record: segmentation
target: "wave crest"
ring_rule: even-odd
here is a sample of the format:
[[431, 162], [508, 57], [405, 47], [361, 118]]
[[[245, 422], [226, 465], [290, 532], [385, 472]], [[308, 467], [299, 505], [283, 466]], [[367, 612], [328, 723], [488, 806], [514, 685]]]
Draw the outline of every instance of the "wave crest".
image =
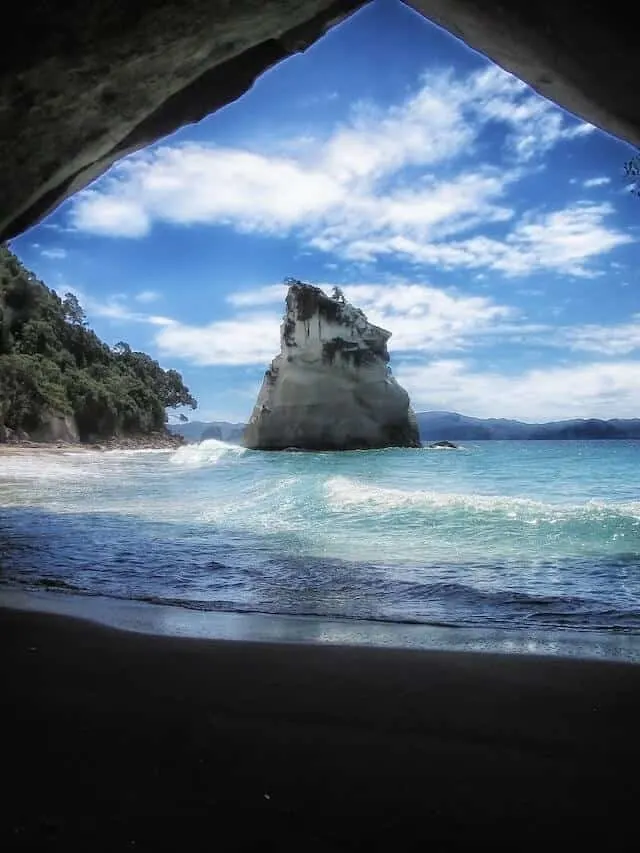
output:
[[225, 458], [236, 458], [246, 454], [246, 448], [214, 439], [208, 439], [199, 443], [186, 445], [175, 451], [170, 460], [172, 464], [189, 468], [198, 468], [216, 465]]
[[325, 488], [329, 503], [336, 509], [346, 509], [366, 506], [371, 510], [383, 513], [400, 509], [466, 510], [472, 513], [499, 514], [512, 518], [543, 520], [575, 519], [580, 517], [609, 516], [625, 517], [640, 521], [640, 501], [617, 503], [593, 500], [580, 504], [553, 504], [515, 496], [447, 493], [419, 490], [415, 491], [384, 487], [360, 482], [344, 477], [334, 477], [326, 481]]

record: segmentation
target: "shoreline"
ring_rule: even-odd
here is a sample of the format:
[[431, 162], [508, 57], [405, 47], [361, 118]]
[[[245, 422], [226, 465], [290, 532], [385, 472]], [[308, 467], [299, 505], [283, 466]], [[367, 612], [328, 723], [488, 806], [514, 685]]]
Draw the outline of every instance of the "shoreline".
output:
[[24, 588], [7, 584], [0, 586], [0, 609], [79, 619], [98, 626], [150, 636], [220, 641], [295, 644], [428, 651], [499, 654], [580, 660], [611, 661], [640, 664], [640, 634], [569, 629], [536, 629], [443, 625], [426, 623], [361, 620], [324, 616], [195, 609], [177, 604], [122, 598], [113, 598], [71, 590], [48, 588]]
[[184, 438], [178, 435], [170, 434], [166, 435], [134, 436], [114, 438], [99, 442], [67, 442], [33, 442], [28, 440], [5, 442], [0, 443], [0, 455], [18, 455], [28, 453], [88, 452], [119, 450], [174, 450], [187, 444]]
[[3, 726], [11, 738], [2, 760], [8, 784], [0, 824], [2, 850], [135, 849], [182, 849], [224, 839], [223, 850], [336, 851], [408, 849], [459, 850], [540, 850], [565, 837], [584, 849], [624, 848], [634, 833], [640, 778], [629, 771], [640, 758], [637, 722], [640, 712], [640, 667], [632, 664], [508, 655], [158, 637], [126, 632], [59, 615], [23, 612], [0, 608], [0, 677], [7, 688], [0, 697]]

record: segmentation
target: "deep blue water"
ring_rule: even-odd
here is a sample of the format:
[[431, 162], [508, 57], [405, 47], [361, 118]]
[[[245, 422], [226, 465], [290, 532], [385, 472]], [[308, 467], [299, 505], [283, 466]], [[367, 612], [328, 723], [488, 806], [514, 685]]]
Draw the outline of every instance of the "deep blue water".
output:
[[0, 580], [7, 585], [69, 587], [85, 593], [170, 603], [201, 609], [308, 615], [437, 624], [640, 632], [640, 442], [478, 442], [457, 451], [395, 450], [342, 453], [258, 453], [211, 441], [174, 451], [11, 454], [0, 457]]

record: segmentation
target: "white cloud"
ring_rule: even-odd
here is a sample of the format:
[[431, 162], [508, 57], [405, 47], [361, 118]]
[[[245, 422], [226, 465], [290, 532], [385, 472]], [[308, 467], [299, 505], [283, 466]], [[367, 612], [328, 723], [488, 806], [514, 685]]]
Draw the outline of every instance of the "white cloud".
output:
[[[497, 303], [490, 297], [465, 295], [426, 284], [392, 280], [386, 284], [341, 284], [346, 298], [364, 311], [371, 322], [391, 330], [390, 351], [397, 353], [405, 352], [443, 354], [495, 342], [497, 338], [510, 343], [526, 343], [531, 346], [597, 353], [608, 356], [626, 355], [640, 349], [640, 314], [633, 315], [629, 322], [562, 326], [529, 322], [515, 307]], [[283, 283], [250, 290], [234, 292], [226, 298], [229, 303], [239, 309], [274, 306], [271, 322], [274, 328], [279, 321], [287, 287]], [[548, 307], [549, 315], [554, 318], [567, 309], [563, 306]], [[518, 292], [538, 296], [543, 292], [539, 290], [526, 289]], [[320, 283], [324, 290], [329, 293], [334, 285], [330, 283]], [[247, 363], [243, 355], [240, 363]]]
[[160, 293], [152, 290], [143, 290], [135, 295], [135, 300], [140, 303], [145, 304], [149, 304], [157, 301], [162, 298]]
[[583, 187], [588, 188], [593, 188], [606, 185], [610, 183], [610, 177], [601, 176], [588, 179], [583, 182]]
[[394, 237], [386, 242], [366, 243], [360, 240], [354, 244], [357, 257], [386, 254], [401, 254], [411, 259], [450, 269], [462, 267], [491, 269], [510, 277], [527, 275], [537, 270], [551, 270], [579, 276], [589, 276], [594, 274], [587, 262], [619, 246], [634, 242], [634, 236], [607, 227], [606, 219], [615, 212], [610, 204], [591, 204], [582, 202], [561, 210], [524, 217], [504, 239], [477, 235], [466, 240], [426, 244], [403, 237]]
[[630, 322], [606, 325], [590, 324], [564, 329], [561, 334], [562, 342], [573, 350], [595, 352], [611, 356], [625, 355], [640, 349], [640, 314], [634, 314]]
[[423, 365], [400, 364], [393, 372], [408, 391], [417, 410], [450, 410], [477, 417], [503, 417], [534, 421], [561, 419], [575, 417], [637, 417], [640, 392], [640, 361], [597, 362], [571, 366], [558, 366], [542, 368], [511, 375], [491, 371], [483, 372], [475, 370], [471, 364], [462, 360], [446, 360], [442, 359]]
[[310, 238], [310, 246], [350, 259], [370, 261], [383, 254], [410, 254], [413, 260], [421, 260], [420, 253], [406, 251], [407, 246], [443, 246], [448, 244], [439, 242], [453, 235], [495, 222], [505, 222], [512, 218], [513, 210], [496, 202], [504, 193], [507, 186], [514, 178], [513, 173], [479, 168], [477, 172], [459, 176], [449, 180], [423, 179], [419, 187], [399, 188], [382, 198], [373, 195], [345, 202], [342, 210], [335, 212], [331, 222]]
[[[543, 97], [531, 96], [516, 100], [510, 96], [515, 89], [507, 89], [497, 97], [490, 90], [487, 94], [487, 99], [483, 106], [483, 112], [486, 116], [511, 125], [513, 129], [512, 134], [507, 141], [520, 161], [528, 161], [554, 147], [559, 141], [572, 139], [590, 134], [596, 128], [586, 123], [568, 124], [561, 110], [552, 106]], [[521, 84], [520, 92], [527, 89]]]
[[[117, 237], [141, 237], [148, 233], [151, 225], [150, 220], [142, 205], [133, 198], [127, 198], [96, 189], [86, 189], [72, 203], [71, 223], [80, 230]], [[136, 161], [122, 164], [122, 174], [126, 174], [126, 167]]]
[[[364, 311], [370, 321], [392, 331], [390, 351], [447, 352], [463, 349], [494, 336], [524, 331], [525, 327], [517, 323], [517, 313], [513, 308], [498, 304], [486, 297], [467, 296], [445, 291], [428, 285], [395, 282], [386, 285], [376, 284], [343, 285], [345, 296]], [[169, 324], [156, 335], [155, 341], [163, 355], [177, 357], [202, 365], [267, 365], [279, 350], [279, 331], [286, 289], [285, 285], [273, 285], [254, 290], [237, 292], [228, 296], [228, 302], [241, 310], [230, 318], [200, 326], [175, 322]], [[273, 311], [255, 311], [260, 307], [273, 306]], [[330, 291], [333, 285], [323, 284], [325, 290]]]
[[171, 325], [174, 321], [170, 318], [159, 315], [147, 314], [134, 310], [128, 305], [126, 295], [120, 294], [113, 294], [103, 299], [98, 299], [72, 286], [66, 286], [60, 290], [73, 293], [78, 299], [89, 318], [102, 318], [111, 320], [115, 322], [132, 323], [141, 323], [156, 326], [164, 326]]
[[241, 230], [278, 233], [317, 216], [341, 201], [342, 188], [333, 177], [282, 156], [267, 156], [246, 151], [189, 144], [175, 147], [165, 146], [126, 161], [97, 188], [78, 195], [72, 209], [72, 220], [80, 230], [113, 236], [142, 236], [148, 232], [154, 219], [181, 224], [228, 224]]
[[277, 314], [251, 313], [226, 320], [216, 321], [204, 326], [198, 326], [180, 323], [175, 321], [162, 328], [155, 336], [155, 342], [162, 356], [172, 356], [197, 365], [221, 366], [226, 365], [262, 365], [267, 366], [279, 350], [279, 330], [280, 318]]
[[40, 251], [42, 256], [53, 260], [60, 260], [66, 258], [67, 252], [65, 249], [57, 247], [52, 247], [48, 248], [44, 248]]
[[463, 348], [487, 334], [497, 334], [504, 330], [505, 321], [514, 320], [518, 313], [512, 307], [496, 304], [491, 298], [456, 294], [429, 285], [400, 283], [385, 285], [373, 284], [345, 285], [343, 289], [347, 299], [362, 309], [370, 321], [393, 332], [389, 347], [394, 352], [409, 350], [421, 352], [445, 352]]
[[[226, 225], [240, 231], [281, 236], [296, 232], [316, 248], [350, 260], [368, 261], [386, 254], [402, 254], [417, 263], [467, 267], [484, 264], [487, 252], [491, 268], [510, 274], [541, 268], [536, 261], [538, 243], [548, 244], [551, 238], [527, 234], [536, 224], [516, 220], [513, 207], [505, 201], [508, 190], [535, 166], [532, 162], [562, 141], [586, 135], [593, 128], [572, 119], [503, 70], [492, 67], [465, 76], [442, 72], [425, 75], [419, 88], [401, 103], [384, 108], [358, 103], [349, 119], [323, 138], [287, 138], [271, 151], [198, 144], [164, 145], [126, 160], [90, 189], [76, 196], [71, 207], [71, 223], [80, 230], [103, 235], [137, 237], [147, 234], [155, 222]], [[588, 258], [622, 243], [625, 237], [603, 224], [610, 211], [601, 209], [595, 231]], [[477, 236], [452, 244], [445, 241], [493, 224], [512, 229], [502, 238]], [[578, 215], [574, 208], [541, 215], [551, 220], [547, 231]], [[483, 132], [498, 124], [503, 132], [503, 145], [483, 146]], [[563, 253], [555, 251], [561, 270], [585, 268], [573, 258], [563, 265]], [[555, 265], [554, 251], [543, 253], [542, 269]], [[485, 158], [496, 158], [496, 150], [503, 155], [500, 168]]]
[[227, 302], [237, 307], [253, 307], [261, 305], [274, 304], [278, 303], [283, 306], [288, 287], [284, 284], [276, 284], [262, 287], [257, 289], [245, 291], [237, 291], [230, 294], [226, 297]]

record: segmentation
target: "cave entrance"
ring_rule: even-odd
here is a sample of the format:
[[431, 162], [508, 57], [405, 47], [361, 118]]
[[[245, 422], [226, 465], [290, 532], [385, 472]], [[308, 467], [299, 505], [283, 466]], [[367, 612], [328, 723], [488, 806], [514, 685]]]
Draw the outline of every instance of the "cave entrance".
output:
[[[366, 5], [302, 54], [277, 63], [239, 101], [124, 160], [13, 244], [32, 269], [57, 290], [77, 289], [99, 334], [111, 343], [124, 339], [183, 370], [207, 417], [237, 426], [248, 418], [261, 375], [277, 350], [286, 274], [330, 288], [337, 285], [379, 325], [390, 330], [393, 368], [409, 389], [417, 410], [443, 409], [483, 417], [493, 413], [529, 420], [606, 416], [611, 398], [625, 399], [623, 415], [630, 415], [634, 386], [635, 320], [632, 287], [634, 198], [624, 195], [622, 166], [629, 153], [625, 145], [561, 109], [402, 3], [380, 3]], [[496, 39], [521, 37], [534, 24], [523, 19], [496, 33]], [[457, 17], [459, 34], [473, 43], [481, 36]], [[531, 72], [533, 84], [553, 94], [549, 76]], [[591, 31], [588, 16], [575, 34], [576, 44]], [[204, 89], [192, 100], [203, 108]], [[426, 2], [419, 10], [438, 16]], [[217, 400], [233, 401], [220, 411]]]
[[[174, 425], [205, 441], [164, 456], [62, 455], [32, 467], [18, 454], [12, 468], [12, 531], [63, 552], [40, 551], [47, 567], [64, 567], [56, 581], [119, 596], [123, 588], [149, 598], [161, 576], [163, 601], [196, 594], [225, 606], [370, 619], [400, 615], [435, 621], [443, 613], [484, 621], [490, 587], [491, 613], [523, 625], [545, 589], [537, 625], [547, 627], [564, 580], [564, 623], [590, 627], [589, 590], [597, 588], [607, 598], [596, 618], [633, 628], [637, 618], [628, 571], [637, 537], [629, 447], [607, 457], [558, 449], [528, 466], [533, 439], [637, 438], [636, 404], [640, 396], [640, 335], [633, 273], [637, 266], [637, 200], [626, 192], [621, 168], [629, 149], [584, 120], [585, 115], [633, 140], [633, 112], [592, 81], [571, 89], [558, 69], [529, 75], [536, 87], [594, 98], [570, 115], [401, 3], [370, 3], [299, 56], [284, 57], [313, 42], [320, 30], [303, 31], [298, 18], [275, 39], [263, 28], [238, 67], [212, 62], [208, 33], [169, 26], [170, 0], [148, 30], [156, 40], [155, 91], [159, 113], [124, 98], [125, 81], [137, 99], [150, 86], [144, 49], [111, 32], [121, 60], [102, 68], [97, 95], [91, 72], [59, 76], [52, 58], [47, 91], [75, 93], [73, 104], [54, 96], [47, 120], [35, 105], [44, 80], [23, 73], [4, 180], [21, 197], [7, 233], [23, 229], [67, 195], [67, 201], [11, 244], [35, 275], [1, 249], [1, 259], [18, 283], [2, 307], [3, 380], [32, 428], [34, 400], [57, 430], [72, 407], [83, 436], [95, 435], [95, 422], [148, 432], [164, 427], [165, 408], [200, 398], [199, 420]], [[413, 444], [373, 457], [340, 454], [314, 459], [287, 454], [254, 456], [236, 443], [279, 342], [286, 276], [329, 290], [321, 327], [349, 316], [383, 368], [378, 385], [391, 385], [385, 359], [417, 411], [422, 440], [437, 443], [431, 456]], [[342, 328], [322, 350], [324, 362], [366, 369], [373, 361]], [[524, 437], [527, 450], [502, 453], [499, 442], [468, 456], [449, 453], [459, 441]], [[538, 58], [570, 24], [544, 3], [544, 40], [530, 43]], [[588, 10], [571, 36], [583, 48], [596, 25]], [[609, 63], [618, 82], [623, 64], [605, 50], [588, 61]], [[202, 75], [181, 78], [184, 46]], [[475, 45], [479, 10], [459, 31]], [[525, 49], [504, 62], [527, 77]], [[220, 53], [237, 51], [239, 33], [228, 32]], [[307, 329], [284, 326], [292, 349]], [[227, 108], [186, 127], [212, 110], [214, 93]], [[392, 423], [394, 436], [405, 429], [406, 408]], [[42, 297], [38, 276], [62, 294]], [[615, 31], [601, 27], [600, 41], [613, 45]], [[239, 585], [215, 585], [228, 569]], [[26, 375], [36, 380], [36, 394], [25, 397]], [[300, 324], [313, 325], [303, 297]], [[32, 551], [19, 564], [31, 579]], [[89, 40], [69, 45], [76, 60]], [[267, 65], [272, 69], [235, 101]], [[131, 151], [101, 178], [103, 166]], [[19, 54], [23, 68], [39, 53]], [[315, 449], [335, 447], [323, 434]], [[160, 49], [167, 32], [179, 41]], [[571, 498], [558, 510], [558, 493]]]

